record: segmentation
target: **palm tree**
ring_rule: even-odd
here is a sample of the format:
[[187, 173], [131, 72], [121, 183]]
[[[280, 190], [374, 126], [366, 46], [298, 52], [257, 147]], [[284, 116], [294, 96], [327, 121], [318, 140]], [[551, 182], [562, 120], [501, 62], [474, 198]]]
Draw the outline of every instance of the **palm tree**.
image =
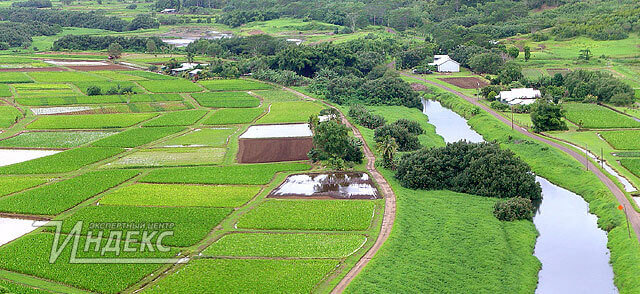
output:
[[383, 160], [383, 165], [385, 168], [394, 169], [394, 159], [395, 153], [398, 148], [395, 138], [390, 136], [386, 136], [383, 140], [377, 143], [377, 151], [382, 154]]
[[186, 58], [188, 63], [193, 63], [194, 61], [194, 54], [191, 52], [187, 52], [187, 54]]

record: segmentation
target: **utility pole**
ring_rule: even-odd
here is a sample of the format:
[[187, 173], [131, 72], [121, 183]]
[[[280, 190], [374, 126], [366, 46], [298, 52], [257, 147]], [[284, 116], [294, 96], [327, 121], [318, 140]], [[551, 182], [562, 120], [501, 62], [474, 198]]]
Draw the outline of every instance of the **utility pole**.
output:
[[511, 109], [511, 127], [513, 131], [514, 129], [514, 107], [512, 104]]
[[603, 147], [601, 147], [601, 168], [605, 169], [604, 168], [604, 162], [603, 151]]
[[586, 169], [588, 172], [589, 168], [589, 164], [588, 151], [588, 147], [586, 147], [585, 150], [585, 161]]

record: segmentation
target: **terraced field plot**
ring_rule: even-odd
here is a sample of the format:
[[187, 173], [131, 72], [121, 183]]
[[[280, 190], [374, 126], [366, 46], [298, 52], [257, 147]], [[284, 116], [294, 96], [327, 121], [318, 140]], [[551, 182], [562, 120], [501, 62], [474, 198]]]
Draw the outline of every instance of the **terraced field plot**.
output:
[[70, 172], [78, 169], [86, 165], [100, 161], [120, 153], [125, 149], [117, 148], [80, 147], [80, 148], [73, 149], [55, 154], [27, 161], [0, 167], [0, 174], [44, 174]]
[[270, 107], [269, 113], [256, 122], [263, 124], [274, 123], [286, 123], [307, 122], [310, 116], [315, 114], [316, 115], [326, 107], [314, 102], [273, 102]]
[[37, 82], [44, 83], [74, 82], [85, 81], [103, 81], [108, 80], [101, 76], [82, 72], [70, 71], [64, 71], [60, 72], [30, 72], [26, 74]]
[[164, 114], [159, 117], [148, 122], [143, 124], [143, 126], [148, 127], [174, 126], [186, 126], [191, 125], [195, 123], [207, 114], [207, 110], [189, 110], [187, 111], [182, 111], [172, 112]]
[[220, 108], [233, 108], [256, 107], [260, 106], [260, 100], [257, 98], [245, 92], [207, 92], [203, 93], [195, 93], [191, 95], [201, 105], [205, 107]]
[[173, 183], [196, 184], [221, 184], [244, 185], [263, 185], [269, 183], [273, 177], [275, 173], [280, 172], [302, 171], [310, 169], [309, 164], [300, 163], [279, 163], [275, 164], [251, 164], [241, 165], [219, 166], [172, 168], [156, 169], [140, 179], [141, 182], [154, 183]]
[[0, 72], [0, 83], [30, 83], [34, 82], [31, 78], [24, 73], [20, 72]]
[[70, 85], [66, 84], [54, 84], [35, 83], [31, 84], [12, 84], [16, 91], [17, 96], [20, 98], [44, 98], [52, 96], [74, 96], [79, 94]]
[[8, 105], [1, 105], [0, 103], [0, 128], [5, 128], [10, 126], [14, 124], [17, 120], [23, 116], [21, 112], [19, 110], [12, 106]]
[[17, 98], [16, 101], [20, 104], [30, 106], [45, 106], [62, 105], [85, 104], [121, 103], [151, 102], [168, 101], [181, 101], [184, 99], [178, 94], [144, 94], [122, 95], [108, 95], [86, 96], [75, 96], [78, 93], [74, 93], [74, 96], [66, 97], [50, 97], [28, 98]]
[[265, 110], [261, 108], [249, 108], [245, 109], [220, 109], [214, 112], [212, 116], [207, 119], [204, 123], [206, 125], [215, 125], [238, 124], [243, 124], [250, 123], [256, 119], [259, 116], [264, 113]]
[[259, 90], [272, 89], [273, 86], [260, 82], [256, 81], [237, 79], [226, 79], [220, 80], [206, 80], [198, 82], [206, 88], [211, 91], [238, 91]]
[[10, 97], [13, 95], [9, 86], [5, 84], [0, 84], [0, 97]]
[[17, 192], [45, 183], [48, 179], [40, 177], [24, 177], [6, 176], [4, 177], [0, 177], [0, 196], [2, 196]]
[[201, 92], [204, 90], [196, 84], [192, 82], [185, 80], [152, 80], [150, 81], [142, 81], [138, 82], [140, 85], [150, 92], [155, 93], [180, 93]]
[[109, 163], [104, 167], [117, 168], [146, 167], [181, 166], [204, 165], [221, 164], [226, 152], [226, 148], [192, 147], [186, 147], [184, 148], [160, 148], [144, 149]]
[[630, 171], [635, 175], [639, 177], [640, 177], [640, 159], [638, 158], [625, 158], [620, 160], [621, 165], [628, 169]]
[[597, 129], [604, 128], [625, 128], [640, 127], [640, 122], [634, 120], [634, 119], [601, 106], [593, 104], [577, 103], [565, 103], [561, 106], [566, 110], [566, 118], [576, 124], [580, 125], [585, 128], [593, 128]]
[[600, 135], [610, 144], [617, 150], [640, 150], [640, 130], [631, 130], [627, 131], [611, 131], [601, 132]]
[[260, 90], [258, 91], [254, 91], [255, 94], [261, 97], [266, 101], [271, 102], [275, 102], [296, 101], [300, 101], [301, 99], [300, 97], [290, 92], [282, 90]]
[[230, 127], [222, 127], [220, 128], [206, 128], [196, 129], [184, 135], [170, 139], [161, 143], [157, 144], [157, 146], [190, 146], [197, 147], [195, 146], [222, 147], [227, 145], [230, 136], [236, 132], [238, 128]]
[[117, 73], [123, 74], [132, 75], [132, 76], [141, 77], [145, 79], [154, 80], [176, 80], [177, 78], [170, 76], [144, 71], [121, 71]]
[[87, 88], [92, 87], [96, 87], [100, 89], [102, 94], [107, 94], [111, 89], [119, 90], [125, 88], [131, 88], [134, 93], [144, 93], [144, 89], [134, 83], [130, 81], [82, 81], [78, 82], [73, 82], [73, 84], [79, 88], [83, 92], [81, 93], [87, 94]]
[[119, 128], [129, 127], [157, 116], [157, 114], [151, 113], [124, 113], [122, 114], [105, 114], [83, 115], [67, 115], [45, 116], [38, 117], [35, 121], [27, 126], [28, 129], [96, 129]]
[[98, 140], [109, 136], [115, 134], [115, 132], [90, 131], [88, 132], [24, 132], [16, 136], [5, 139], [0, 141], [0, 147], [18, 147], [41, 148], [72, 148]]
[[118, 147], [131, 148], [147, 144], [165, 137], [167, 136], [184, 130], [186, 128], [180, 127], [158, 127], [156, 128], [132, 128], [113, 136], [105, 138], [93, 143], [92, 146], [109, 147]]
[[[126, 81], [135, 81], [146, 80], [148, 79], [144, 77], [139, 75], [131, 74], [131, 72], [111, 71], [94, 71], [93, 74], [97, 74], [109, 79], [113, 80]], [[140, 72], [143, 73], [148, 73], [146, 72]]]

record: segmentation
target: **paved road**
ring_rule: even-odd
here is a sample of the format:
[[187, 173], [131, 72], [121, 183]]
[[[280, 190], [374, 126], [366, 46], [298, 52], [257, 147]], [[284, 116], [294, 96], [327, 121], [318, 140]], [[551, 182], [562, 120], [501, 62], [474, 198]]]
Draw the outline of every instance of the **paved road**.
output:
[[[628, 214], [629, 220], [639, 241], [640, 241], [640, 215], [636, 212], [626, 196], [614, 182], [588, 160], [585, 158], [585, 154], [579, 153], [563, 145], [531, 133], [525, 129], [515, 125], [513, 129], [530, 138], [550, 145], [562, 151], [571, 156], [585, 166], [600, 179], [617, 199], [620, 204], [624, 205]], [[448, 87], [407, 73], [400, 72], [399, 74], [428, 83], [450, 92], [468, 101], [484, 110], [507, 125], [511, 126], [512, 122], [489, 107], [479, 102], [475, 99]]]
[[[375, 168], [375, 156], [368, 146], [364, 143], [363, 147], [365, 156], [368, 162], [366, 168], [376, 181], [381, 189], [385, 199], [385, 207], [380, 232], [374, 244], [346, 275], [343, 278], [332, 291], [331, 293], [342, 293], [352, 280], [356, 277], [375, 255], [389, 237], [395, 220], [396, 206], [396, 199], [395, 194], [386, 180]], [[359, 130], [348, 121], [345, 116], [341, 113], [344, 124], [351, 128], [356, 137], [365, 142], [363, 137]], [[317, 100], [314, 98], [289, 88], [284, 89], [297, 95], [312, 100]], [[324, 102], [323, 103], [335, 109], [336, 108]]]

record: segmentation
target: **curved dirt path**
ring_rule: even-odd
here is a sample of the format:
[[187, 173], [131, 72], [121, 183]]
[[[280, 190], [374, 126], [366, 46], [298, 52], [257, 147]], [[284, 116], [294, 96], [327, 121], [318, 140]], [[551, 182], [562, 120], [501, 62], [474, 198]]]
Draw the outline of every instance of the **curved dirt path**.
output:
[[[385, 205], [380, 232], [374, 244], [356, 264], [349, 271], [335, 287], [330, 293], [342, 293], [352, 280], [356, 277], [375, 255], [389, 237], [395, 220], [396, 206], [396, 198], [394, 193], [386, 179], [375, 169], [375, 156], [366, 143], [360, 131], [347, 120], [344, 114], [340, 112], [344, 124], [351, 128], [355, 136], [363, 142], [364, 153], [368, 163], [366, 167], [368, 171], [376, 181], [383, 193], [385, 200]], [[307, 99], [316, 101], [317, 99], [304, 94], [284, 86], [285, 90]], [[322, 101], [326, 105], [337, 110], [336, 108]]]
[[[632, 205], [626, 196], [614, 182], [588, 160], [585, 158], [585, 154], [579, 153], [565, 146], [550, 140], [531, 133], [517, 125], [513, 125], [513, 129], [530, 138], [550, 145], [562, 151], [577, 160], [584, 165], [602, 181], [611, 192], [624, 207], [627, 212], [629, 222], [632, 226], [638, 240], [640, 241], [640, 214], [634, 210]], [[491, 108], [464, 94], [448, 87], [407, 73], [399, 72], [401, 75], [419, 80], [430, 84], [452, 93], [483, 109], [485, 111], [504, 123], [511, 126], [512, 122], [499, 114]]]

